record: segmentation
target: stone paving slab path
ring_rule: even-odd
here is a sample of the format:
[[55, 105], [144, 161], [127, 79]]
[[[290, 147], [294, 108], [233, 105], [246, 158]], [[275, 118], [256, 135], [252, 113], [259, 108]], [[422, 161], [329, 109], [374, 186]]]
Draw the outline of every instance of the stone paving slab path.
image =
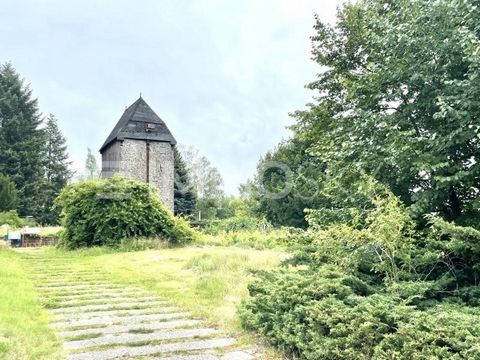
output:
[[62, 314], [71, 313], [75, 313], [88, 311], [115, 310], [123, 310], [145, 308], [149, 309], [154, 308], [158, 308], [166, 303], [155, 299], [151, 301], [125, 302], [125, 300], [118, 304], [113, 303], [109, 302], [108, 304], [102, 304], [74, 306], [59, 308], [51, 310], [51, 312]]
[[66, 321], [87, 320], [96, 318], [101, 317], [101, 318], [110, 317], [129, 317], [147, 315], [152, 315], [165, 314], [169, 315], [173, 313], [178, 314], [184, 314], [179, 311], [178, 307], [169, 306], [169, 307], [153, 307], [138, 309], [130, 309], [120, 310], [114, 309], [102, 311], [84, 311], [72, 313], [56, 313], [55, 318], [59, 321]]
[[[79, 306], [88, 305], [106, 305], [105, 302], [108, 301], [108, 305], [115, 306], [119, 303], [125, 303], [131, 300], [133, 298], [126, 296], [124, 297], [120, 296], [110, 297], [105, 295], [99, 299], [98, 297], [82, 298], [73, 298], [72, 300], [68, 299], [57, 300], [57, 302], [62, 308], [66, 309], [70, 306], [75, 305]], [[146, 296], [140, 296], [135, 298], [138, 302], [138, 304], [142, 304], [148, 302], [158, 301], [158, 297]]]
[[66, 265], [58, 266], [56, 261], [54, 266], [47, 258], [41, 258], [41, 252], [30, 251], [28, 256], [33, 268], [38, 270], [38, 291], [42, 296], [54, 301], [50, 304], [51, 325], [63, 340], [67, 360], [99, 360], [122, 359], [203, 360], [253, 360], [259, 358], [259, 351], [255, 349], [239, 349], [235, 339], [227, 336], [216, 329], [204, 325], [201, 319], [196, 319], [181, 309], [155, 294], [140, 287], [130, 285], [125, 286], [111, 281], [100, 273], [88, 271], [79, 271]]

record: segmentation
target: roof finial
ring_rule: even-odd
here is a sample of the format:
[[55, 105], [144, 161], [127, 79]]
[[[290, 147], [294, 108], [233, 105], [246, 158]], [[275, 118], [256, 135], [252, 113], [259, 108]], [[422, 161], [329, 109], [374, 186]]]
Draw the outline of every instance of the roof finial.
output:
[[140, 92], [140, 98], [142, 98], [142, 92]]

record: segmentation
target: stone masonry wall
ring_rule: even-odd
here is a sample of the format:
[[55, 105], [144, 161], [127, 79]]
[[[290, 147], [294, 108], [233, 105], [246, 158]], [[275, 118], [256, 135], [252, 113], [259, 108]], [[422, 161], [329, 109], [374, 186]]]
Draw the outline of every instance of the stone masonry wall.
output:
[[174, 159], [173, 148], [171, 144], [166, 142], [150, 142], [150, 183], [156, 187], [160, 192], [162, 201], [166, 206], [169, 209], [173, 212], [174, 208]]
[[[106, 149], [102, 155], [102, 177], [111, 177], [116, 171], [127, 178], [143, 182], [147, 182], [147, 142], [143, 140], [126, 139], [122, 142], [116, 141]], [[161, 199], [164, 205], [173, 212], [174, 206], [174, 158], [172, 144], [165, 142], [150, 142], [149, 167], [149, 182], [159, 190]]]
[[120, 146], [120, 155], [121, 159], [120, 166], [120, 171], [122, 175], [129, 179], [136, 180], [143, 182], [147, 182], [146, 170], [147, 172], [146, 159], [146, 142], [142, 140], [137, 140], [125, 139]]

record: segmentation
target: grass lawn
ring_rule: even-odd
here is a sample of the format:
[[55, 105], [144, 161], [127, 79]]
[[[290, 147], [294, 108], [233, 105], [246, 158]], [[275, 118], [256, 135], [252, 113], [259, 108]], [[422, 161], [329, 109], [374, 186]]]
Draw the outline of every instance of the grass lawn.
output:
[[29, 272], [28, 265], [15, 251], [0, 248], [0, 359], [10, 359], [14, 360], [29, 359], [58, 359], [62, 358], [60, 353], [61, 345], [47, 322], [48, 318], [46, 310], [42, 306], [33, 286], [32, 277]]
[[[0, 358], [17, 359], [54, 359], [60, 356], [61, 344], [47, 325], [47, 315], [44, 308], [52, 305], [55, 301], [55, 297], [39, 300], [33, 286], [35, 282], [39, 284], [48, 277], [44, 275], [30, 276], [31, 268], [40, 269], [44, 268], [48, 272], [67, 263], [75, 271], [62, 280], [75, 282], [75, 272], [94, 270], [104, 279], [118, 283], [140, 285], [179, 306], [193, 315], [200, 317], [227, 334], [235, 336], [241, 344], [255, 344], [259, 340], [242, 331], [236, 312], [237, 306], [247, 295], [247, 284], [253, 279], [248, 269], [269, 269], [277, 265], [284, 256], [281, 252], [270, 250], [241, 249], [234, 247], [191, 247], [121, 253], [106, 249], [91, 249], [76, 251], [66, 251], [50, 248], [41, 249], [20, 253], [9, 250], [0, 250]], [[42, 257], [42, 262], [34, 264], [37, 256]], [[278, 357], [271, 351], [271, 358]]]

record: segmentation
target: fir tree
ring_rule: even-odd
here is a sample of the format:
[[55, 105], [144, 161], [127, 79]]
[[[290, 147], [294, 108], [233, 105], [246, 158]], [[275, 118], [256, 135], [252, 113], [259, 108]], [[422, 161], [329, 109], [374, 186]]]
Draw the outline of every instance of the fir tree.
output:
[[18, 202], [17, 193], [15, 188], [15, 184], [6, 176], [0, 173], [0, 212], [3, 212], [11, 210], [15, 210]]
[[184, 215], [188, 216], [194, 214], [196, 206], [197, 198], [196, 193], [191, 183], [186, 164], [178, 150], [174, 147], [174, 169], [175, 173], [174, 190], [174, 211], [176, 215]]
[[66, 141], [59, 129], [57, 120], [51, 113], [46, 121], [46, 125], [44, 130], [46, 135], [45, 152], [45, 178], [46, 182], [45, 186], [43, 211], [39, 220], [43, 223], [52, 224], [58, 223], [59, 215], [57, 211], [52, 208], [54, 200], [58, 194], [67, 184], [73, 174], [69, 169], [69, 165]]
[[8, 176], [14, 183], [17, 189], [19, 200], [18, 212], [22, 215], [38, 216], [42, 207], [42, 191], [44, 183], [44, 174], [43, 161], [45, 137], [44, 131], [40, 129], [41, 119], [37, 104], [37, 100], [32, 98], [31, 90], [20, 77], [11, 64], [8, 63], [0, 66], [0, 172]]

